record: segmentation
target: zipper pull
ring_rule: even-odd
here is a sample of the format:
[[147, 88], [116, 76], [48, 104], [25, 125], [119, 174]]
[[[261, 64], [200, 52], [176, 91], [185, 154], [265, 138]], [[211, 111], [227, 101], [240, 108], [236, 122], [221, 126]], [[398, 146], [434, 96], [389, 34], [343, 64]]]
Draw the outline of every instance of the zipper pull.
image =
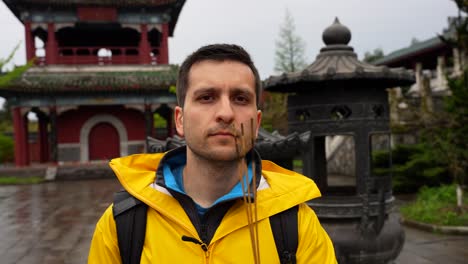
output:
[[207, 252], [208, 250], [208, 246], [204, 243], [195, 238], [191, 237], [189, 237], [184, 235], [181, 237], [182, 241], [196, 243], [194, 244], [199, 244], [204, 251]]

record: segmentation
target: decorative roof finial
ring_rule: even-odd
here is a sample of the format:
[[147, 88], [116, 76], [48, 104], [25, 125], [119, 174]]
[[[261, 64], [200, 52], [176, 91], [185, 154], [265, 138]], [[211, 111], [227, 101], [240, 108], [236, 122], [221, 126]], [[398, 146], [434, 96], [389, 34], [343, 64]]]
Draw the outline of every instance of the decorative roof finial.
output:
[[336, 17], [334, 22], [332, 25], [325, 29], [322, 35], [322, 38], [324, 42], [327, 46], [330, 45], [347, 45], [351, 39], [351, 33], [349, 29], [345, 26], [340, 23], [338, 17]]

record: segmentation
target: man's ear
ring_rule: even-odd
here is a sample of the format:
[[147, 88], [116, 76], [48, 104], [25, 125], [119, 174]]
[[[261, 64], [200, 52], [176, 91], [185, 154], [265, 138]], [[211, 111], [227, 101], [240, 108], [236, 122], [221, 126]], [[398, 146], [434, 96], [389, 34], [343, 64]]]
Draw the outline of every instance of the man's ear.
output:
[[179, 136], [184, 137], [183, 122], [183, 108], [179, 107], [181, 106], [176, 106], [174, 110], [174, 115], [176, 130]]
[[256, 120], [257, 122], [256, 133], [255, 137], [257, 138], [258, 136], [258, 132], [261, 125], [262, 113], [262, 111], [261, 110], [257, 110], [257, 120]]

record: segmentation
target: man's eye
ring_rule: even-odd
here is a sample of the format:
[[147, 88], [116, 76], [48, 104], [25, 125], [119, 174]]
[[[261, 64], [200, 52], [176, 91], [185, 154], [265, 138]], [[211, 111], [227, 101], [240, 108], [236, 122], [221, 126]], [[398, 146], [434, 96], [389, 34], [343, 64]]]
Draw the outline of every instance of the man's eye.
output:
[[234, 100], [236, 103], [243, 104], [247, 104], [249, 102], [249, 98], [248, 98], [244, 96], [236, 96], [235, 98], [234, 96]]
[[203, 95], [199, 97], [198, 100], [202, 102], [210, 102], [214, 100], [214, 97], [211, 95]]

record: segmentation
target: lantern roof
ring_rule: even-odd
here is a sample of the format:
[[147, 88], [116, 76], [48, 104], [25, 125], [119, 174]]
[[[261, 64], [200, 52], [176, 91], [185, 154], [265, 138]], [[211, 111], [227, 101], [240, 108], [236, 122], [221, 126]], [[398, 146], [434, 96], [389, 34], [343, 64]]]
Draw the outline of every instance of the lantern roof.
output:
[[389, 68], [386, 66], [377, 66], [358, 60], [357, 56], [352, 47], [348, 45], [352, 35], [349, 29], [340, 23], [337, 17], [333, 24], [324, 30], [322, 37], [326, 46], [321, 49], [320, 52], [313, 63], [301, 71], [290, 73], [284, 73], [278, 76], [272, 76], [264, 81], [264, 86], [265, 90], [276, 92], [294, 92], [307, 91], [311, 89], [342, 85], [349, 87], [361, 86], [368, 87], [388, 88], [406, 85], [414, 83], [414, 77], [411, 71], [401, 68]]

